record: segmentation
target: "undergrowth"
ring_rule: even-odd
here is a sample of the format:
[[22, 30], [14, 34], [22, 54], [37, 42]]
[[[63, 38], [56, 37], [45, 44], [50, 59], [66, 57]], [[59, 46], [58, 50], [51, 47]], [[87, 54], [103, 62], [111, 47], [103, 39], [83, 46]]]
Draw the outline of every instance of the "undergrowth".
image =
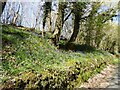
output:
[[75, 51], [67, 50], [69, 51], [61, 50], [57, 49], [51, 42], [49, 39], [44, 39], [39, 37], [31, 32], [28, 32], [21, 29], [18, 29], [12, 26], [8, 26], [2, 25], [2, 42], [3, 40], [2, 49], [2, 60], [1, 64], [2, 72], [2, 87], [5, 88], [23, 88], [21, 89], [30, 88], [39, 88], [41, 89], [46, 88], [44, 89], [53, 88], [70, 88], [79, 87], [81, 83], [86, 81], [92, 76], [97, 73], [98, 73], [108, 64], [114, 63], [114, 64], [118, 62], [118, 61], [119, 60], [109, 53], [104, 51], [94, 50], [93, 52]]

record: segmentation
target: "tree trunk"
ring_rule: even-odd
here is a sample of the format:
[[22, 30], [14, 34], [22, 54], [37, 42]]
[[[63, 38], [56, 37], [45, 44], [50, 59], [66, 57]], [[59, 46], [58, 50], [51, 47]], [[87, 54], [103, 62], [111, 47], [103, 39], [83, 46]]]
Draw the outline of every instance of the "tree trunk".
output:
[[2, 13], [4, 9], [5, 8], [6, 2], [2, 2]]
[[[85, 3], [83, 2], [73, 2], [73, 10], [72, 8], [73, 12], [74, 16], [75, 14], [74, 25], [73, 32], [71, 37], [69, 41], [68, 40], [68, 44], [70, 42], [74, 42], [76, 39], [79, 32], [80, 25], [80, 21], [82, 14], [83, 10], [85, 7]], [[77, 1], [78, 1], [79, 0], [77, 0]]]
[[51, 20], [51, 13], [49, 13], [48, 16], [47, 20], [48, 22], [48, 26], [49, 32], [53, 32], [50, 30], [52, 30], [51, 27], [51, 23], [52, 25]]
[[20, 4], [19, 5], [17, 12], [16, 11], [15, 15], [12, 20], [12, 24], [15, 25], [16, 25], [16, 22], [19, 16]]
[[0, 14], [0, 16], [3, 12], [6, 4], [6, 2], [2, 2], [1, 0], [0, 5], [0, 9], [1, 7]]
[[[50, 15], [51, 11], [51, 8], [52, 2], [45, 2], [45, 4], [44, 9], [45, 7], [44, 11], [43, 24], [42, 36], [44, 37], [44, 30], [46, 22], [47, 17], [50, 18], [49, 22], [50, 20], [50, 25], [51, 23], [51, 13]], [[50, 27], [50, 29], [51, 29], [51, 28]]]
[[63, 29], [64, 19], [64, 11], [65, 13], [64, 8], [65, 10], [66, 6], [65, 2], [59, 2], [59, 5], [58, 14], [55, 26], [55, 29], [53, 33], [52, 40], [53, 38], [53, 42], [56, 46], [58, 44], [60, 35], [61, 33], [62, 27]]
[[73, 33], [69, 41], [70, 42], [74, 42], [76, 39], [79, 32], [79, 27], [80, 27], [79, 23], [80, 21], [80, 17], [79, 13], [76, 13], [75, 15], [74, 26]]

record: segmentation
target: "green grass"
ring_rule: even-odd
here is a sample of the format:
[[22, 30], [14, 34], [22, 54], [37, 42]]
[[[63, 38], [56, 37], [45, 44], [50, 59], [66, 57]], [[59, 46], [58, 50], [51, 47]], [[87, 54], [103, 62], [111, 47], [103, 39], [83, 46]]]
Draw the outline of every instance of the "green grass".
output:
[[[12, 85], [11, 86], [11, 87], [26, 88], [53, 88], [68, 88], [79, 87], [81, 83], [86, 81], [93, 75], [100, 72], [105, 66], [106, 65], [110, 63], [117, 62], [118, 59], [114, 58], [111, 54], [103, 51], [95, 50], [92, 52], [84, 52], [84, 54], [79, 52], [75, 52], [62, 50], [57, 49], [51, 42], [49, 39], [44, 39], [39, 37], [35, 35], [31, 32], [28, 32], [21, 29], [17, 29], [16, 27], [2, 25], [2, 38], [3, 42], [2, 51], [2, 57], [3, 59], [1, 63], [2, 69], [4, 73], [3, 74], [2, 83], [4, 87], [6, 87], [8, 83]], [[10, 83], [9, 82], [13, 81]]]

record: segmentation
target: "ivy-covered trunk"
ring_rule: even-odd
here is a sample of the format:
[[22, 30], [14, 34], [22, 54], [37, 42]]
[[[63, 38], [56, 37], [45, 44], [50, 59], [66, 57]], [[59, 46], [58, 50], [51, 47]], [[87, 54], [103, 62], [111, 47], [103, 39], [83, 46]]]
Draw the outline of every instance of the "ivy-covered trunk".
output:
[[44, 9], [44, 14], [43, 21], [43, 25], [42, 36], [44, 36], [44, 30], [46, 22], [46, 20], [48, 20], [49, 28], [51, 32], [51, 8], [52, 2], [45, 2]]
[[64, 2], [59, 2], [58, 14], [57, 17], [55, 27], [55, 29], [53, 33], [52, 40], [53, 38], [53, 42], [56, 46], [58, 44], [60, 35], [61, 35], [61, 31], [63, 27], [64, 21], [64, 11], [65, 13], [64, 9], [66, 8], [66, 3]]

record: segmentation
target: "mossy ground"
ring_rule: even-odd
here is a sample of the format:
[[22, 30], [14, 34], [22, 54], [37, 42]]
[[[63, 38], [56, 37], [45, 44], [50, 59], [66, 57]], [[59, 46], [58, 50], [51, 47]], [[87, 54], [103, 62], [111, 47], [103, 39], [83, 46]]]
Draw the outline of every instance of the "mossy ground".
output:
[[91, 52], [80, 52], [78, 51], [74, 52], [70, 50], [70, 51], [61, 50], [57, 49], [58, 48], [54, 46], [49, 39], [42, 38], [36, 35], [32, 32], [30, 32], [11, 26], [2, 25], [2, 55], [1, 70], [3, 71], [2, 76], [2, 86], [5, 88], [16, 88], [14, 87], [21, 88], [65, 88], [70, 88], [79, 87], [81, 83], [86, 81], [93, 75], [100, 72], [104, 67], [108, 64], [118, 63], [118, 58], [115, 58], [114, 56], [107, 52], [98, 50], [95, 50]]

